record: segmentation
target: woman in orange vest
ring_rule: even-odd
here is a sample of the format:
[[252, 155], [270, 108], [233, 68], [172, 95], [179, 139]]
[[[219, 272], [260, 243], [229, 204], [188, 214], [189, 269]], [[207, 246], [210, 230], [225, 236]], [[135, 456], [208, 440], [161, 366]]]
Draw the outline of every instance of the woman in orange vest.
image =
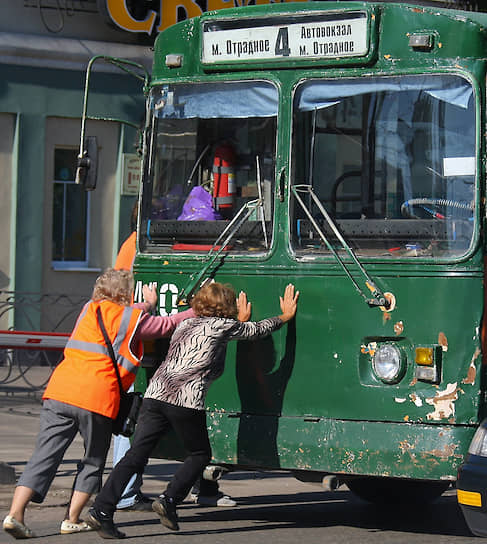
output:
[[123, 387], [126, 391], [133, 382], [142, 356], [142, 341], [169, 335], [180, 321], [195, 315], [192, 309], [167, 317], [151, 316], [148, 312], [156, 306], [157, 294], [147, 286], [143, 286], [144, 303], [131, 305], [134, 282], [132, 272], [109, 269], [96, 280], [91, 300], [82, 309], [64, 352], [64, 358], [53, 372], [43, 396], [43, 405], [40, 416], [40, 428], [34, 452], [17, 484], [9, 513], [3, 521], [3, 529], [15, 538], [30, 538], [36, 535], [24, 524], [25, 508], [30, 501], [39, 503], [43, 501], [65, 452], [79, 431], [84, 441], [85, 455], [79, 464], [67, 517], [61, 524], [61, 533], [74, 533], [91, 529], [79, 516], [91, 494], [99, 491], [112, 432], [112, 424], [118, 412], [120, 396], [116, 374], [96, 316], [98, 307], [114, 350]]

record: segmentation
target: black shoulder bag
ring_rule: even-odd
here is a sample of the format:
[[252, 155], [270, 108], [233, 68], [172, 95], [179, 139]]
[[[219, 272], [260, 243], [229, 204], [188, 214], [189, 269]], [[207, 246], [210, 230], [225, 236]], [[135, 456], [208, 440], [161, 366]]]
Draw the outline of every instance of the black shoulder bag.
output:
[[112, 434], [119, 435], [130, 437], [135, 430], [135, 426], [142, 401], [142, 395], [138, 392], [125, 392], [123, 389], [119, 371], [112, 345], [103, 322], [100, 307], [96, 310], [97, 319], [102, 333], [111, 359], [113, 364], [119, 386], [120, 396], [120, 402], [119, 411], [117, 416], [113, 423]]

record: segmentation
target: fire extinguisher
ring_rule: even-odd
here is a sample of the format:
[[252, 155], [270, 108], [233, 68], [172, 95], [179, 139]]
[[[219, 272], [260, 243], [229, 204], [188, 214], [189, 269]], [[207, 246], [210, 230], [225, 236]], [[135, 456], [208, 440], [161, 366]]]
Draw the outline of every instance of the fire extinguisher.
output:
[[235, 153], [232, 147], [227, 144], [222, 144], [215, 149], [215, 153], [213, 167], [213, 182], [214, 180], [213, 191], [214, 207], [216, 211], [223, 210], [228, 210], [234, 207], [235, 203], [236, 188], [234, 167], [235, 163]]

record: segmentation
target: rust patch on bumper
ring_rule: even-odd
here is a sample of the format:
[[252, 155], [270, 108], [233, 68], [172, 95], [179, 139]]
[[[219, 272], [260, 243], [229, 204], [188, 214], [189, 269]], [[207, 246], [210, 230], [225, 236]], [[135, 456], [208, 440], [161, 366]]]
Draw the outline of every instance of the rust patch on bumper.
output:
[[429, 454], [433, 456], [433, 457], [440, 458], [443, 460], [445, 460], [454, 455], [456, 450], [458, 446], [457, 444], [445, 444], [442, 449], [438, 448], [435, 449], [424, 453]]

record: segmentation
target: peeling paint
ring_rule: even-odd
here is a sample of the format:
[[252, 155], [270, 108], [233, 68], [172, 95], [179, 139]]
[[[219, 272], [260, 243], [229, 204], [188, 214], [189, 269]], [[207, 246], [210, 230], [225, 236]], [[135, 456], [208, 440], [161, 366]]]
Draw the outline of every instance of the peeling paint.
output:
[[438, 344], [443, 348], [441, 349], [445, 352], [448, 351], [448, 341], [446, 335], [442, 332], [440, 332], [438, 336]]
[[405, 398], [401, 398], [395, 397], [395, 399], [394, 399], [396, 403], [402, 403], [406, 402], [407, 399]]
[[450, 418], [455, 418], [455, 402], [458, 398], [458, 391], [462, 389], [457, 387], [457, 382], [454, 383], [448, 383], [444, 390], [438, 390], [435, 395], [435, 397], [425, 399], [427, 403], [434, 407], [434, 411], [427, 414], [427, 420], [438, 420]]
[[377, 348], [377, 343], [375, 342], [371, 342], [366, 345], [362, 344], [361, 347], [361, 353], [365, 354], [369, 354], [372, 358], [373, 357]]
[[404, 455], [407, 452], [409, 452], [415, 448], [415, 446], [410, 444], [407, 440], [404, 440], [399, 442], [399, 448]]
[[404, 330], [404, 325], [402, 321], [401, 321], [394, 323], [394, 332], [396, 335], [397, 336], [402, 334]]
[[442, 449], [438, 448], [427, 452], [426, 453], [430, 454], [434, 457], [446, 460], [450, 457], [454, 455], [455, 451], [458, 446], [458, 444], [445, 444]]
[[467, 374], [466, 378], [462, 379], [462, 384], [472, 384], [472, 386], [475, 382], [476, 376], [476, 372], [477, 374], [475, 363], [478, 357], [480, 356], [481, 352], [480, 348], [477, 348], [474, 353], [471, 360]]
[[423, 404], [422, 399], [414, 393], [410, 393], [409, 397], [414, 404], [418, 407], [421, 407]]

